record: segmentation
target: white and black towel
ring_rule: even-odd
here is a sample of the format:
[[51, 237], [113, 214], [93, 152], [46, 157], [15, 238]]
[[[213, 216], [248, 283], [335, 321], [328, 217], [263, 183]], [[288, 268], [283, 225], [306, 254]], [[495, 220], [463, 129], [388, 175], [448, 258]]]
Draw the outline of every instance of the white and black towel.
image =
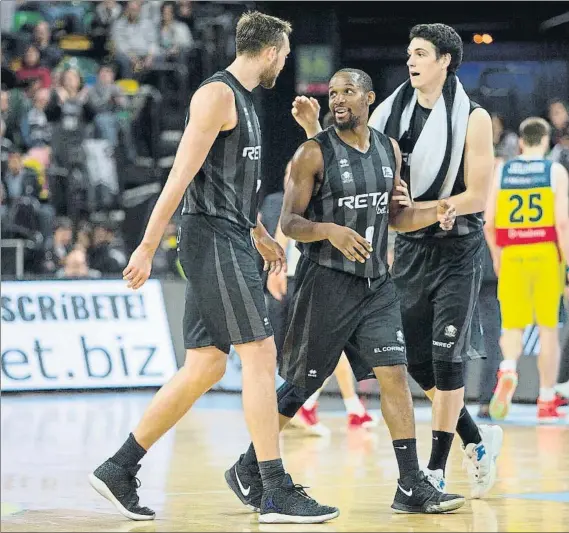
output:
[[[445, 82], [442, 93], [431, 112], [415, 145], [408, 162], [411, 168], [410, 192], [413, 199], [432, 199], [449, 197], [454, 185], [463, 155], [470, 110], [470, 99], [455, 74], [450, 73]], [[375, 129], [399, 141], [409, 129], [417, 99], [417, 93], [408, 80], [401, 85], [384, 101], [379, 105], [370, 118], [369, 125]]]

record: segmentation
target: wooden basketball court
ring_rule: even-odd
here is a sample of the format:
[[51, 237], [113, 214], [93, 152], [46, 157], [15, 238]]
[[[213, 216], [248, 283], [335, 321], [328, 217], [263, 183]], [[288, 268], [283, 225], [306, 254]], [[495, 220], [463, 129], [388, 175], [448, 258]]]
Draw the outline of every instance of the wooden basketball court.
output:
[[[390, 507], [396, 485], [397, 469], [387, 429], [381, 421], [376, 430], [348, 430], [340, 401], [333, 404], [337, 410], [322, 410], [321, 420], [333, 430], [330, 438], [311, 437], [296, 429], [286, 430], [281, 441], [285, 463], [295, 482], [310, 486], [309, 492], [322, 502], [339, 506], [341, 517], [321, 526], [261, 525], [225, 485], [223, 474], [249, 443], [238, 395], [209, 394], [143, 459], [141, 502], [157, 510], [155, 522], [132, 522], [120, 515], [88, 486], [87, 474], [123, 442], [151, 397], [151, 393], [118, 393], [3, 396], [1, 416], [1, 467], [2, 532], [55, 531], [91, 532], [250, 531], [569, 531], [569, 433], [567, 425], [536, 426], [534, 406], [516, 406], [512, 423], [504, 424], [504, 445], [500, 459], [497, 484], [488, 499], [468, 502], [455, 514], [433, 516], [392, 514]], [[449, 490], [469, 494], [465, 474], [461, 468], [462, 457], [458, 436], [453, 446], [447, 478]], [[417, 412], [420, 460], [426, 463], [430, 452], [429, 407], [418, 407]], [[370, 405], [373, 412], [378, 408], [377, 400]]]

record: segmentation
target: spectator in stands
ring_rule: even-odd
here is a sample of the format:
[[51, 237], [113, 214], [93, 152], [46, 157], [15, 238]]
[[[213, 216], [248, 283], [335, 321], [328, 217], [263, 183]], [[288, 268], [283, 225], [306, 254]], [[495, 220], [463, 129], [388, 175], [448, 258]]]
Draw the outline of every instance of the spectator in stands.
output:
[[551, 150], [547, 157], [551, 160], [562, 164], [569, 172], [569, 123], [568, 123], [555, 132], [557, 141]]
[[127, 101], [120, 88], [114, 83], [115, 75], [112, 65], [104, 64], [100, 66], [96, 84], [89, 89], [88, 98], [92, 110], [95, 114], [94, 121], [97, 135], [101, 138], [107, 140], [115, 150], [119, 143], [119, 131], [122, 131], [125, 142], [126, 154], [129, 161], [134, 162], [136, 158], [136, 152], [134, 146], [130, 124], [124, 121], [120, 122], [118, 111], [127, 107]]
[[551, 138], [552, 145], [556, 145], [559, 141], [562, 133], [569, 125], [569, 105], [564, 100], [558, 99], [553, 99], [548, 106], [548, 117], [553, 127], [552, 136], [552, 140]]
[[59, 217], [55, 220], [53, 237], [46, 248], [44, 263], [44, 270], [51, 273], [55, 272], [63, 267], [65, 257], [72, 250], [73, 230], [72, 220], [67, 217]]
[[50, 97], [50, 93], [48, 89], [39, 89], [35, 94], [32, 107], [23, 118], [21, 124], [21, 135], [24, 147], [28, 150], [35, 148], [42, 148], [44, 153], [39, 157], [46, 167], [49, 163], [51, 153], [52, 127], [48, 120], [48, 117], [46, 112]]
[[503, 116], [498, 113], [492, 113], [491, 115], [493, 135], [494, 153], [495, 157], [496, 158], [504, 162], [515, 157], [519, 154], [519, 139], [516, 133], [505, 128], [505, 121]]
[[87, 251], [91, 246], [93, 235], [93, 229], [91, 224], [87, 221], [80, 221], [78, 225], [76, 240], [76, 246], [80, 247]]
[[191, 33], [195, 35], [195, 18], [193, 10], [192, 1], [190, 0], [177, 0], [175, 12], [176, 19], [181, 22], [186, 24]]
[[84, 29], [84, 18], [88, 8], [88, 2], [40, 0], [42, 1], [27, 1], [26, 5], [42, 14], [43, 19], [47, 21], [51, 28], [60, 28], [65, 26], [68, 33], [83, 33]]
[[166, 2], [162, 5], [159, 42], [162, 53], [168, 61], [175, 61], [187, 65], [188, 63], [188, 54], [193, 45], [193, 38], [187, 25], [181, 22], [176, 21], [174, 17], [174, 2]]
[[112, 38], [115, 48], [115, 59], [119, 65], [122, 78], [132, 78], [135, 72], [142, 73], [149, 70], [155, 61], [159, 60], [158, 49], [157, 28], [148, 20], [140, 17], [141, 4], [140, 0], [129, 0], [123, 16], [116, 21], [112, 28]]
[[[0, 93], [0, 109], [1, 113], [0, 122], [0, 136], [2, 140], [2, 146], [4, 146], [4, 140], [7, 130], [7, 124], [5, 119], [7, 118], [9, 109], [9, 92], [2, 90]], [[4, 170], [2, 167], [2, 173]]]
[[38, 50], [40, 55], [40, 64], [51, 70], [55, 68], [63, 56], [61, 49], [51, 43], [51, 31], [49, 25], [46, 21], [41, 21], [34, 27], [34, 43]]
[[35, 45], [31, 44], [25, 49], [21, 68], [16, 73], [17, 80], [20, 82], [28, 79], [35, 78], [40, 80], [42, 88], [51, 88], [51, 79], [50, 70], [44, 66], [40, 66], [40, 53], [38, 49]]
[[43, 190], [39, 175], [31, 167], [25, 166], [22, 154], [17, 148], [13, 147], [8, 157], [8, 161], [7, 172], [2, 176], [2, 180], [6, 196], [5, 202], [8, 207], [16, 203], [22, 198], [29, 198], [34, 200], [34, 209], [38, 218], [39, 228], [45, 240], [51, 238], [53, 231], [53, 224], [55, 216], [55, 211], [49, 203], [41, 203]]
[[121, 274], [127, 263], [127, 258], [123, 251], [114, 246], [115, 236], [114, 229], [109, 225], [103, 224], [99, 224], [94, 227], [92, 243], [88, 251], [89, 264], [101, 272], [107, 274]]
[[56, 272], [56, 277], [59, 278], [75, 279], [80, 278], [96, 279], [101, 277], [101, 273], [97, 270], [89, 268], [86, 252], [81, 248], [75, 248], [64, 258], [64, 267]]
[[94, 25], [107, 29], [111, 28], [114, 22], [118, 20], [121, 14], [121, 7], [116, 0], [104, 0], [98, 3], [96, 8]]
[[85, 129], [87, 125], [94, 117], [93, 111], [88, 101], [88, 89], [83, 86], [83, 82], [79, 73], [76, 69], [68, 68], [61, 73], [61, 83], [52, 93], [50, 104], [50, 115], [53, 121], [57, 122], [54, 129], [54, 143], [53, 147], [58, 161], [62, 166], [68, 168], [75, 165], [84, 163], [84, 156], [82, 150], [82, 145], [85, 135]]
[[15, 88], [17, 84], [17, 78], [15, 72], [14, 72], [6, 59], [4, 51], [0, 46], [1, 78], [1, 85], [3, 90], [9, 90]]
[[41, 87], [41, 82], [37, 79], [28, 79], [20, 83], [18, 87], [9, 92], [8, 113], [6, 117], [7, 129], [7, 135], [11, 140], [17, 144], [22, 144], [20, 132], [21, 124], [22, 120], [27, 114], [32, 107], [37, 92]]

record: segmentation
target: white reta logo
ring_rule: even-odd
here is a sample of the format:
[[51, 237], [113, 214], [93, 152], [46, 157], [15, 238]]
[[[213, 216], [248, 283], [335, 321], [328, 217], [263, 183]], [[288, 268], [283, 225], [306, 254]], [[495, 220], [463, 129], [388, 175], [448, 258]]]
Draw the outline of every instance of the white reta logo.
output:
[[374, 192], [339, 198], [338, 203], [339, 208], [343, 206], [350, 209], [362, 209], [367, 208], [370, 206], [385, 206], [388, 202], [388, 192]]
[[244, 147], [242, 155], [243, 157], [247, 157], [251, 160], [259, 160], [261, 156], [261, 146], [255, 146], [253, 147]]

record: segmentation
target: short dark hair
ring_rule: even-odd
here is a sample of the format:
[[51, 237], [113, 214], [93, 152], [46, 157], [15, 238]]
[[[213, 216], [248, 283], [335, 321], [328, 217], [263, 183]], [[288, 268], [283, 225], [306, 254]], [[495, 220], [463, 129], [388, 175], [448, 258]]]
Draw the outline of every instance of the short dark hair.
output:
[[292, 31], [292, 27], [290, 23], [279, 18], [264, 14], [257, 11], [244, 13], [238, 21], [236, 31], [236, 51], [237, 55], [245, 54], [251, 56], [256, 56], [266, 47], [276, 46], [278, 51], [283, 45], [283, 33], [288, 36]]
[[456, 31], [450, 26], [440, 23], [435, 23], [431, 24], [420, 24], [413, 27], [410, 32], [409, 39], [420, 38], [430, 42], [436, 48], [437, 59], [446, 54], [450, 54], [451, 58], [448, 68], [448, 72], [456, 72], [462, 62], [463, 54], [463, 45], [462, 40]]
[[371, 77], [367, 73], [362, 70], [353, 68], [344, 68], [339, 70], [335, 73], [333, 77], [341, 73], [347, 73], [353, 75], [356, 79], [357, 85], [361, 87], [364, 92], [368, 92], [373, 91], [373, 83]]
[[539, 146], [544, 136], [550, 136], [551, 132], [551, 128], [548, 122], [542, 118], [538, 117], [529, 117], [522, 122], [519, 129], [520, 137], [527, 146]]

